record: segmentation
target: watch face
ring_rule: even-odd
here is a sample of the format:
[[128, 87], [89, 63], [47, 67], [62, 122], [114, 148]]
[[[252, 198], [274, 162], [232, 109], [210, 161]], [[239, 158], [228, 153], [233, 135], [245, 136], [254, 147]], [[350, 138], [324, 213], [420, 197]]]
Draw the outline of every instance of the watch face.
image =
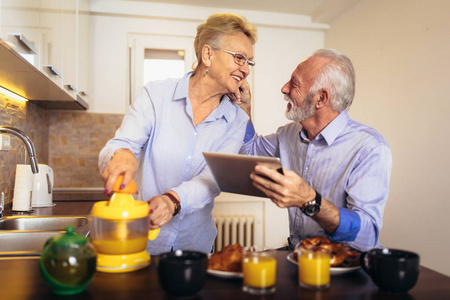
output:
[[320, 206], [316, 204], [312, 204], [314, 205], [310, 205], [306, 207], [304, 213], [309, 216], [314, 216], [319, 213], [320, 209]]

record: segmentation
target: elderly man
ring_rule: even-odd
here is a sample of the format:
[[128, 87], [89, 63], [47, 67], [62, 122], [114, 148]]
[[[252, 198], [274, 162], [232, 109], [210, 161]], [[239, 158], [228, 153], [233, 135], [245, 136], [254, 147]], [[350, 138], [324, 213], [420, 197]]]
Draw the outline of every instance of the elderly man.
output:
[[[355, 91], [355, 77], [352, 63], [346, 56], [332, 49], [321, 49], [299, 64], [288, 81], [281, 90], [287, 103], [286, 117], [293, 121], [279, 128], [275, 133], [265, 136], [257, 136], [251, 122], [248, 124], [246, 138], [240, 153], [256, 155], [280, 157], [285, 175], [263, 166], [257, 166], [251, 177], [255, 186], [261, 190], [280, 208], [288, 208], [290, 228], [289, 245], [291, 249], [305, 238], [316, 236], [326, 236], [332, 240], [345, 243], [352, 247], [363, 251], [376, 247], [380, 247], [379, 238], [384, 210], [388, 195], [392, 161], [390, 149], [385, 139], [375, 130], [351, 119], [347, 112], [353, 100]], [[250, 116], [250, 91], [245, 89], [238, 102]]]

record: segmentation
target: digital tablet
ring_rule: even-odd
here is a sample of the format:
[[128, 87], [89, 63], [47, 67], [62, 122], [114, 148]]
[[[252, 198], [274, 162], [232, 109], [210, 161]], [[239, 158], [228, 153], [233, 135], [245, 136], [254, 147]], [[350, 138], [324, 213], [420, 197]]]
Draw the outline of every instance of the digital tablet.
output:
[[250, 174], [254, 169], [257, 164], [265, 165], [282, 173], [280, 159], [276, 157], [253, 156], [240, 154], [231, 154], [212, 152], [202, 152], [211, 171], [222, 192], [227, 192], [262, 197], [266, 197], [266, 195], [261, 191], [253, 186], [253, 182], [250, 178]]

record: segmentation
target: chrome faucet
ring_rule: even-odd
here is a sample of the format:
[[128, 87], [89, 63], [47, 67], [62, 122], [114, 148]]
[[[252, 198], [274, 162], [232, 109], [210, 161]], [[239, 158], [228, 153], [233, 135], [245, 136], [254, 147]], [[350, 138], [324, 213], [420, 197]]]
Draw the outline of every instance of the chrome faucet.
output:
[[35, 148], [33, 143], [31, 140], [25, 133], [18, 129], [13, 127], [7, 126], [0, 126], [0, 133], [7, 133], [15, 135], [21, 139], [24, 143], [27, 149], [29, 155], [32, 172], [34, 174], [38, 173], [39, 171], [38, 162], [37, 160]]

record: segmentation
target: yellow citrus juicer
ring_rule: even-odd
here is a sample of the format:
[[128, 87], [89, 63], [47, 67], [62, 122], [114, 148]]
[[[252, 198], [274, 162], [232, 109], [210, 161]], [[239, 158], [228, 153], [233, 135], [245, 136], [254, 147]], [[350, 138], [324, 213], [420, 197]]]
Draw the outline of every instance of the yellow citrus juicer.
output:
[[97, 271], [113, 273], [119, 273], [135, 271], [147, 267], [150, 263], [150, 256], [146, 250], [147, 241], [155, 239], [159, 233], [159, 228], [155, 230], [149, 230], [149, 208], [147, 202], [134, 200], [132, 194], [137, 192], [136, 186], [133, 180], [124, 189], [119, 188], [124, 176], [120, 175], [116, 181], [113, 188], [114, 193], [109, 201], [102, 201], [98, 202], [92, 207], [90, 224], [91, 228], [90, 237], [97, 253]]

